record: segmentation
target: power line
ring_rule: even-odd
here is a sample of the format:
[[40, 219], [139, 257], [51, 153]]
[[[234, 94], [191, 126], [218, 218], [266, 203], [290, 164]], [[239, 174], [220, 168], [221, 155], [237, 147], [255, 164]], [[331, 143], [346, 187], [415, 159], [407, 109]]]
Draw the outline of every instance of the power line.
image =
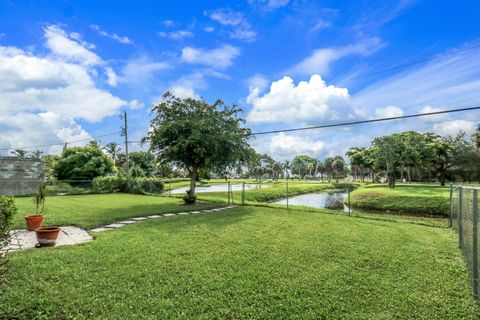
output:
[[60, 145], [64, 145], [65, 143], [69, 144], [74, 143], [86, 141], [96, 140], [96, 139], [100, 138], [117, 134], [121, 133], [117, 131], [118, 132], [114, 132], [94, 137], [84, 139], [68, 141], [63, 142], [54, 144], [39, 145], [23, 147], [0, 148], [0, 151], [14, 150], [17, 149], [35, 149], [47, 147]]
[[473, 107], [468, 107], [456, 109], [445, 110], [432, 112], [412, 114], [408, 115], [392, 117], [363, 120], [330, 124], [323, 125], [319, 125], [307, 127], [295, 128], [274, 130], [268, 131], [264, 131], [252, 133], [253, 136], [258, 135], [272, 134], [276, 133], [287, 132], [300, 131], [318, 129], [336, 127], [354, 125], [377, 122], [395, 120], [411, 118], [451, 113], [467, 111], [475, 110], [479, 110], [480, 106], [471, 106]]

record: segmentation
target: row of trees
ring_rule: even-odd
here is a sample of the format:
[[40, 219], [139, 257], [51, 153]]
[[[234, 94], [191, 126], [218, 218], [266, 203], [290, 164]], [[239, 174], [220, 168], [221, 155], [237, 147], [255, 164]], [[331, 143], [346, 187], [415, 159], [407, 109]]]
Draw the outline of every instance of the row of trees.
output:
[[431, 133], [422, 133], [411, 131], [375, 138], [370, 147], [352, 148], [347, 152], [354, 177], [363, 181], [367, 175], [374, 181], [377, 174], [383, 174], [387, 177], [388, 187], [394, 188], [396, 179], [411, 181], [431, 181], [436, 178], [443, 187], [447, 179], [451, 181], [461, 180], [470, 182], [474, 178], [480, 178], [480, 125], [478, 131], [469, 139], [463, 131], [454, 137], [444, 137]]

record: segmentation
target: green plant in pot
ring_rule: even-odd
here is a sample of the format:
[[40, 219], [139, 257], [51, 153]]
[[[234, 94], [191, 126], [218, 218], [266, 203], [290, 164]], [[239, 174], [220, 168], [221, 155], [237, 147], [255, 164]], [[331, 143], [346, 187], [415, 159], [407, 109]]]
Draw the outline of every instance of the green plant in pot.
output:
[[[60, 231], [60, 227], [41, 227], [41, 225], [33, 230], [37, 233], [36, 234], [38, 243], [41, 246], [55, 246], [57, 238]], [[42, 216], [42, 223], [44, 218], [43, 211], [45, 207], [46, 195], [45, 185], [40, 185], [34, 198], [34, 203], [36, 206], [36, 210], [37, 216]]]
[[46, 194], [45, 186], [42, 183], [38, 188], [36, 193], [33, 198], [33, 202], [35, 206], [36, 210], [34, 215], [30, 215], [25, 217], [27, 225], [27, 229], [30, 231], [34, 231], [36, 229], [41, 227], [45, 218], [43, 212], [45, 204]]

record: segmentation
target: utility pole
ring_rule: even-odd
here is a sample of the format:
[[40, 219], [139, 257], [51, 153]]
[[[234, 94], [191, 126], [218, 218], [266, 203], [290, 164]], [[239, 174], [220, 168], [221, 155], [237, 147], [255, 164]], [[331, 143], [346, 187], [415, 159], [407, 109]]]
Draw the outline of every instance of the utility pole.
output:
[[127, 113], [125, 110], [123, 116], [124, 121], [124, 125], [122, 129], [122, 134], [125, 138], [125, 143], [126, 161], [126, 166], [127, 172], [129, 169], [129, 161], [128, 142], [128, 122]]

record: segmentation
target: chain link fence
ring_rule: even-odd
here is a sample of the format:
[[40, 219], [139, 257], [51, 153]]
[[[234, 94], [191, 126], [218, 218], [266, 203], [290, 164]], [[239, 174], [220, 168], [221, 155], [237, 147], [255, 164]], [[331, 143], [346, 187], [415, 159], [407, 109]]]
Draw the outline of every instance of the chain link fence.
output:
[[471, 274], [473, 298], [478, 299], [479, 295], [479, 266], [480, 258], [478, 254], [479, 250], [479, 232], [480, 228], [479, 223], [478, 195], [480, 187], [456, 186], [450, 186], [450, 209], [449, 222], [452, 229], [458, 232], [459, 246], [463, 253], [469, 270]]

